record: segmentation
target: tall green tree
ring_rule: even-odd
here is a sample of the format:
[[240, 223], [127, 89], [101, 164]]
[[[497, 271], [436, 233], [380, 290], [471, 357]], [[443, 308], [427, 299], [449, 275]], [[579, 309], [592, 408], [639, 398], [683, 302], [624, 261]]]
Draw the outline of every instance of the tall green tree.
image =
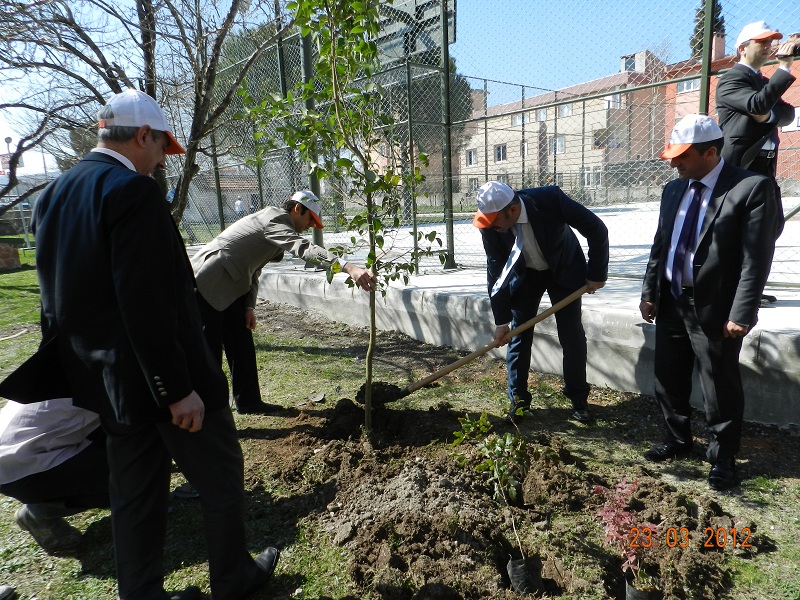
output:
[[[246, 90], [242, 92], [249, 106], [249, 115], [257, 124], [257, 146], [268, 140], [272, 131], [277, 131], [286, 145], [295, 150], [318, 178], [335, 184], [351, 205], [359, 208], [349, 219], [339, 214], [340, 221], [353, 233], [350, 248], [330, 249], [341, 253], [367, 250], [365, 265], [378, 276], [380, 293], [385, 294], [390, 281], [408, 281], [420, 255], [434, 253], [433, 246], [442, 244], [436, 232], [418, 233], [417, 241], [429, 245], [423, 248], [416, 244], [412, 250], [398, 254], [387, 252], [399, 227], [405, 187], [421, 179], [418, 166], [413, 172], [397, 170], [383, 159], [381, 148], [391, 143], [394, 120], [390, 113], [384, 111], [382, 90], [375, 80], [379, 65], [376, 39], [379, 27], [378, 0], [304, 0], [286, 5], [294, 14], [296, 24], [313, 48], [313, 80], [302, 83], [285, 95], [275, 94], [255, 99]], [[372, 399], [373, 359], [376, 348], [376, 292], [371, 292], [369, 300], [370, 337], [366, 357], [365, 428], [369, 433], [372, 428]], [[424, 163], [424, 156], [419, 156], [417, 165]], [[333, 268], [328, 274], [329, 282], [334, 274]]]
[[[700, 0], [700, 6], [695, 10], [694, 29], [690, 39], [690, 44], [691, 58], [696, 59], [700, 59], [703, 53], [703, 48], [705, 13], [705, 0]], [[719, 0], [712, 0], [713, 27], [713, 34], [718, 35], [725, 35], [725, 21], [722, 15], [722, 8]]]

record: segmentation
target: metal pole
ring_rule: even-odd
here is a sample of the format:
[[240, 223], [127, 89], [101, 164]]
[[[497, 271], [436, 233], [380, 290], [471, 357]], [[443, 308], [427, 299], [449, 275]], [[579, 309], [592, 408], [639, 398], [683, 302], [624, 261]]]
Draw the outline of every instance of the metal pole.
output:
[[[525, 118], [528, 113], [523, 112], [521, 115], [521, 144], [520, 148], [521, 160], [521, 184], [523, 188], [527, 187], [525, 180], [526, 148], [527, 150], [526, 141], [526, 126]], [[521, 86], [521, 108], [525, 108], [525, 86]]]
[[[302, 60], [303, 82], [307, 84], [313, 81], [313, 70], [311, 41], [308, 36], [301, 37], [302, 51]], [[310, 189], [318, 198], [321, 197], [321, 192], [319, 180], [316, 174], [310, 172], [308, 176]], [[312, 240], [317, 245], [323, 246], [323, 236], [322, 229], [312, 228]], [[305, 102], [306, 109], [313, 112], [315, 109], [315, 103], [313, 97], [309, 97]], [[318, 158], [315, 151], [310, 156], [314, 163], [317, 163]], [[312, 267], [317, 268], [317, 264], [307, 263], [306, 267]]]
[[[285, 63], [283, 55], [283, 49], [282, 40], [279, 36], [276, 43], [277, 61], [280, 91], [283, 98], [286, 98], [288, 90], [288, 85], [286, 80]], [[287, 147], [286, 150], [287, 162], [290, 173], [290, 194], [299, 187], [299, 182], [296, 171], [293, 151]], [[280, 31], [282, 25], [280, 8], [280, 0], [275, 0], [274, 4], [275, 10], [275, 23], [276, 31]]]
[[417, 207], [416, 184], [414, 177], [415, 171], [415, 151], [413, 131], [413, 121], [411, 107], [412, 100], [411, 89], [412, 80], [410, 63], [406, 58], [406, 95], [408, 122], [409, 165], [410, 165], [411, 180], [412, 222], [414, 253], [414, 263], [415, 273], [419, 274], [418, 239], [418, 222]]
[[701, 69], [699, 109], [699, 113], [707, 115], [709, 108], [710, 81], [711, 71], [711, 62], [713, 33], [714, 11], [715, 0], [705, 0], [704, 7], [705, 12], [704, 19], [704, 27], [702, 57]]
[[484, 78], [483, 108], [485, 117], [484, 122], [484, 182], [489, 182], [489, 154], [488, 131], [488, 81]]
[[448, 270], [456, 267], [454, 256], [453, 206], [452, 191], [451, 136], [450, 91], [450, 67], [448, 22], [447, 9], [447, 0], [441, 0], [442, 44], [442, 56], [443, 68], [442, 103], [444, 114], [444, 129], [443, 160], [445, 217], [447, 255], [443, 267]]
[[214, 132], [212, 132], [210, 138], [212, 153], [212, 164], [213, 168], [216, 192], [220, 227], [220, 232], [224, 231], [226, 227], [225, 223], [223, 197], [222, 196], [218, 162], [216, 141]]

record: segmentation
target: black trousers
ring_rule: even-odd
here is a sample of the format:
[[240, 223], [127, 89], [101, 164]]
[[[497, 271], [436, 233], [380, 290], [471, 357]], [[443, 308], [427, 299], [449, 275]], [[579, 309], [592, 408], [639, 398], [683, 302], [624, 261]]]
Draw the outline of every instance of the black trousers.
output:
[[252, 331], [245, 326], [246, 296], [240, 297], [223, 311], [217, 311], [197, 292], [197, 298], [206, 339], [216, 360], [222, 366], [222, 353], [224, 349], [231, 376], [231, 386], [234, 403], [238, 409], [261, 403], [261, 396], [256, 357]]
[[232, 414], [228, 408], [206, 413], [201, 430], [192, 434], [168, 422], [139, 425], [104, 423], [108, 436], [108, 453], [111, 472], [111, 516], [114, 538], [119, 594], [120, 600], [163, 600], [163, 554], [166, 530], [171, 464], [173, 460], [192, 486], [199, 492], [208, 554], [211, 590], [215, 600], [239, 600], [253, 584], [260, 572], [248, 551], [245, 538], [243, 476], [243, 458]]
[[[574, 409], [583, 411], [587, 406], [589, 387], [586, 376], [587, 343], [581, 319], [581, 300], [580, 298], [555, 313], [558, 337], [563, 354], [562, 364], [564, 383], [564, 393], [570, 400]], [[542, 271], [527, 268], [525, 277], [513, 296], [511, 304], [513, 322], [511, 326], [515, 327], [536, 316], [542, 296], [546, 290], [553, 305], [575, 291], [555, 283], [550, 270]], [[530, 369], [534, 328], [531, 328], [512, 338], [507, 349], [508, 394], [511, 403], [516, 395], [521, 402], [530, 402], [532, 396], [528, 390], [528, 377]]]
[[693, 297], [685, 293], [676, 300], [669, 291], [669, 286], [662, 284], [656, 323], [655, 364], [655, 392], [665, 420], [669, 440], [681, 443], [691, 443], [692, 437], [690, 425], [691, 415], [690, 399], [693, 371], [697, 370], [703, 396], [706, 421], [712, 435], [707, 450], [707, 459], [713, 463], [720, 459], [732, 458], [739, 451], [744, 409], [744, 398], [739, 367], [739, 358], [743, 338], [729, 338], [709, 339], [702, 330], [696, 316]]
[[0, 485], [0, 492], [16, 499], [25, 504], [60, 504], [66, 509], [65, 514], [75, 513], [92, 508], [106, 508], [110, 507], [109, 494], [109, 468], [106, 447], [106, 437], [99, 429], [92, 433], [92, 443], [76, 455], [60, 464], [42, 472], [29, 475], [15, 481]]

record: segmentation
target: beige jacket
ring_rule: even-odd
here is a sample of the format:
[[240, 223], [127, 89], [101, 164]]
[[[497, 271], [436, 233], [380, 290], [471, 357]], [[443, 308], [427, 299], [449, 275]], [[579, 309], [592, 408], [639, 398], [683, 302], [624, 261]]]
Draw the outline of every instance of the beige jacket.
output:
[[248, 293], [247, 307], [255, 307], [258, 291], [258, 285], [261, 269], [269, 262], [279, 262], [288, 251], [304, 260], [317, 263], [327, 268], [336, 260], [335, 256], [322, 247], [315, 245], [295, 231], [290, 215], [280, 207], [269, 207], [238, 220], [197, 252], [191, 260], [199, 292], [212, 307], [220, 311], [225, 310], [234, 300]]

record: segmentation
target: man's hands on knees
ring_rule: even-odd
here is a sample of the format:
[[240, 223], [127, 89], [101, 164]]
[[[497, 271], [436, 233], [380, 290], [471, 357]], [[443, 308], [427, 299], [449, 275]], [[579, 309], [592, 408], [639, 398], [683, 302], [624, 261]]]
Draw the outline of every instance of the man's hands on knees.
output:
[[198, 432], [202, 427], [202, 422], [204, 417], [205, 407], [203, 402], [199, 395], [193, 390], [188, 396], [179, 401], [169, 405], [172, 416], [172, 423], [178, 427], [193, 432]]

